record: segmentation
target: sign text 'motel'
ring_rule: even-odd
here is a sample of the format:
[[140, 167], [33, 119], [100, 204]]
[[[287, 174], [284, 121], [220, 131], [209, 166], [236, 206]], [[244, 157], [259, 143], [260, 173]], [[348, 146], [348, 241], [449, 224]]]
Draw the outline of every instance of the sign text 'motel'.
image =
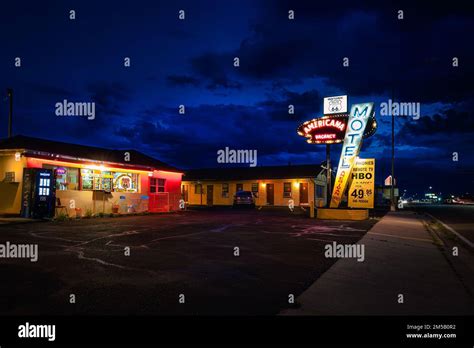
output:
[[352, 104], [350, 115], [348, 121], [348, 127], [345, 136], [342, 150], [331, 199], [330, 208], [337, 208], [341, 202], [344, 191], [347, 185], [348, 180], [351, 173], [355, 158], [359, 155], [361, 145], [361, 141], [368, 121], [373, 112], [373, 103]]

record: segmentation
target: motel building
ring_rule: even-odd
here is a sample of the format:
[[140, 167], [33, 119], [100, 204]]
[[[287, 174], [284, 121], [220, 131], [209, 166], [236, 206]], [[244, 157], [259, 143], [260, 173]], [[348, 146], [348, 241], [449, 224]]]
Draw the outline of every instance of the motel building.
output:
[[160, 161], [134, 150], [113, 150], [53, 141], [17, 135], [0, 141], [0, 215], [18, 215], [35, 218], [50, 217], [60, 214], [66, 214], [70, 216], [89, 216], [95, 214], [154, 212], [167, 212], [179, 209], [180, 192], [182, 175], [181, 171]]
[[292, 200], [295, 207], [300, 206], [308, 206], [313, 202], [317, 208], [326, 205], [327, 187], [325, 171], [318, 165], [289, 165], [285, 166], [240, 167], [224, 168], [200, 169], [187, 171], [182, 181], [182, 195], [186, 203], [191, 206], [233, 206], [234, 195], [239, 191], [249, 191], [253, 193], [256, 206], [288, 206]]

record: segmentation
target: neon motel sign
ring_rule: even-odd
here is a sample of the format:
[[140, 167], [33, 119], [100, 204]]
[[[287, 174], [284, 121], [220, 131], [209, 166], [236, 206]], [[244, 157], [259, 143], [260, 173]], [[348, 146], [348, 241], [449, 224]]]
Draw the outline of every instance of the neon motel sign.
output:
[[[349, 120], [349, 114], [340, 114], [338, 115], [334, 115], [317, 118], [307, 121], [300, 125], [297, 129], [297, 133], [301, 136], [307, 138], [307, 142], [311, 144], [328, 144], [341, 143], [344, 141], [347, 127]], [[376, 132], [377, 124], [373, 115], [370, 115], [363, 132], [363, 138], [367, 138]]]
[[342, 142], [346, 130], [347, 120], [342, 116], [325, 116], [320, 118], [314, 119], [307, 121], [298, 127], [297, 132], [300, 135], [306, 137], [308, 143], [317, 144], [325, 143], [326, 144]]
[[337, 208], [340, 204], [344, 191], [346, 187], [356, 158], [359, 154], [361, 146], [361, 142], [368, 122], [373, 115], [373, 103], [352, 104], [350, 115], [348, 119], [347, 127], [340, 159], [330, 204], [330, 208]]

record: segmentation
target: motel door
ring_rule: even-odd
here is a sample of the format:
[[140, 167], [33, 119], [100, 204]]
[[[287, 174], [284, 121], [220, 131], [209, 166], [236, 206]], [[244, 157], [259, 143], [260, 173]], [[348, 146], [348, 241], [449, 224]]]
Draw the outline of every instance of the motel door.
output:
[[267, 204], [270, 205], [274, 205], [274, 184], [267, 184], [266, 186]]
[[207, 204], [208, 206], [212, 206], [213, 204], [213, 185], [207, 185]]
[[302, 204], [308, 204], [308, 184], [306, 183], [300, 183], [299, 189], [300, 195], [299, 200], [301, 205]]
[[182, 197], [183, 199], [187, 204], [188, 200], [188, 185], [183, 185], [182, 188]]
[[169, 193], [164, 191], [164, 185], [165, 181], [162, 179], [150, 177], [149, 180], [148, 211], [152, 212], [166, 212], [170, 211], [170, 204]]

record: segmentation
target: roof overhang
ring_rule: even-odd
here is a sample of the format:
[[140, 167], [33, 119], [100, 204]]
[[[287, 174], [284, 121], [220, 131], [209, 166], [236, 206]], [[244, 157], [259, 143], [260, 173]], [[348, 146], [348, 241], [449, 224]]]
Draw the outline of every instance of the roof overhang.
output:
[[131, 170], [145, 172], [161, 171], [179, 174], [183, 174], [182, 172], [166, 170], [154, 167], [122, 163], [81, 158], [64, 155], [47, 153], [46, 152], [27, 150], [23, 150], [22, 154], [24, 157], [41, 160], [53, 165], [63, 165], [71, 164], [80, 165], [94, 169], [102, 169], [107, 168], [114, 169]]

